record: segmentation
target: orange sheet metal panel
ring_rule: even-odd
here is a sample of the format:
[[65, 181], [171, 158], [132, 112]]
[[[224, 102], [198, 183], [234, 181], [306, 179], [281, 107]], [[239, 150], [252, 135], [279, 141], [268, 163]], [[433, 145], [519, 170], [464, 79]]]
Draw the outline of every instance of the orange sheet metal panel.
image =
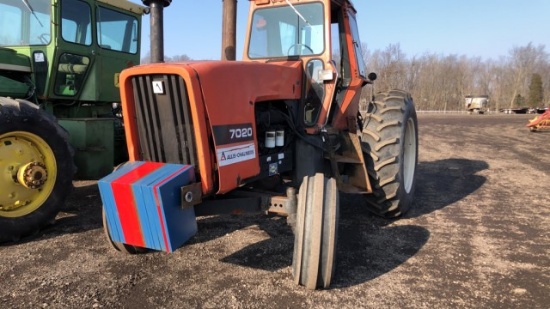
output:
[[[242, 180], [258, 175], [260, 170], [254, 107], [257, 102], [286, 99], [299, 99], [301, 95], [301, 88], [302, 72], [301, 62], [282, 62], [272, 63], [226, 61], [228, 62], [203, 62], [190, 64], [200, 77], [200, 81], [207, 113], [212, 132], [218, 132], [214, 137], [215, 148], [214, 152], [218, 166], [218, 193], [225, 193], [239, 186]], [[248, 134], [251, 128], [252, 138]]]
[[[196, 139], [200, 176], [204, 195], [212, 192], [216, 188], [218, 193], [225, 193], [239, 186], [244, 179], [256, 176], [260, 172], [254, 109], [256, 102], [285, 99], [294, 100], [301, 98], [303, 72], [301, 62], [293, 61], [286, 61], [274, 63], [223, 61], [203, 61], [201, 62], [167, 63], [146, 65], [128, 69], [122, 72], [120, 82], [128, 148], [131, 161], [142, 160], [139, 156], [139, 141], [135, 119], [134, 99], [130, 77], [134, 75], [167, 74], [181, 75], [187, 86]], [[217, 166], [217, 182], [213, 177]], [[211, 150], [211, 141], [215, 143]]]
[[134, 96], [130, 77], [136, 75], [167, 74], [173, 74], [181, 76], [184, 80], [187, 86], [189, 99], [194, 104], [190, 104], [191, 115], [195, 126], [194, 130], [196, 142], [198, 162], [203, 194], [208, 194], [214, 189], [214, 178], [212, 173], [213, 159], [209, 147], [209, 134], [207, 124], [205, 121], [207, 118], [201, 91], [196, 73], [186, 63], [162, 63], [133, 67], [125, 70], [121, 73], [120, 80], [122, 108], [125, 125], [125, 132], [130, 161], [138, 161], [142, 160], [139, 153], [140, 149], [134, 102]]

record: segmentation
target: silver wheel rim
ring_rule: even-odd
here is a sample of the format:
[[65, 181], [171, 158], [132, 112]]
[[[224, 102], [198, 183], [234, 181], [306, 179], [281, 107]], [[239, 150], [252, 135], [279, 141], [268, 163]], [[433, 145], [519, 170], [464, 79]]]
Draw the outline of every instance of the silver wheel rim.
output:
[[406, 192], [410, 193], [413, 183], [414, 175], [416, 164], [416, 146], [417, 148], [416, 139], [415, 128], [413, 119], [409, 118], [406, 125], [404, 139], [404, 154], [403, 173], [404, 187]]

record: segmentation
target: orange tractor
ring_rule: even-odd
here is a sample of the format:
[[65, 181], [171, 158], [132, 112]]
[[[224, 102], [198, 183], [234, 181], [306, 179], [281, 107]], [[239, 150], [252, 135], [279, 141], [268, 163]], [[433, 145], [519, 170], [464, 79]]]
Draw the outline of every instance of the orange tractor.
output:
[[[363, 195], [365, 207], [379, 216], [394, 218], [406, 212], [412, 205], [418, 156], [417, 117], [412, 98], [407, 92], [395, 90], [376, 94], [362, 117], [358, 111], [362, 88], [376, 80], [376, 74], [366, 72], [356, 19], [356, 11], [350, 0], [251, 0], [243, 61], [204, 61], [177, 63], [158, 63], [130, 68], [123, 71], [120, 78], [123, 115], [130, 161], [103, 181], [104, 226], [110, 241], [116, 249], [131, 253], [142, 252], [143, 247], [159, 249], [147, 241], [161, 243], [161, 250], [172, 251], [163, 245], [172, 236], [167, 227], [173, 224], [176, 231], [183, 223], [166, 221], [178, 215], [160, 215], [163, 207], [180, 209], [192, 216], [219, 213], [240, 213], [246, 211], [263, 211], [286, 216], [295, 234], [293, 273], [296, 282], [310, 289], [329, 286], [335, 266], [339, 215], [339, 192]], [[150, 195], [145, 187], [124, 189], [123, 181], [130, 186], [152, 171], [156, 171]], [[160, 187], [176, 178], [179, 172], [185, 174], [184, 183], [176, 186], [178, 192], [163, 193]], [[143, 1], [151, 7], [152, 20], [168, 4], [170, 0]], [[148, 214], [160, 220], [160, 225], [146, 220], [144, 213], [129, 214], [135, 210], [127, 204], [134, 203]], [[146, 226], [151, 228], [141, 240], [128, 236], [132, 232], [145, 234]], [[159, 212], [147, 210], [149, 200]], [[157, 236], [151, 231], [156, 228], [162, 230]], [[134, 222], [124, 225], [129, 216]], [[193, 220], [188, 223], [193, 234]]]

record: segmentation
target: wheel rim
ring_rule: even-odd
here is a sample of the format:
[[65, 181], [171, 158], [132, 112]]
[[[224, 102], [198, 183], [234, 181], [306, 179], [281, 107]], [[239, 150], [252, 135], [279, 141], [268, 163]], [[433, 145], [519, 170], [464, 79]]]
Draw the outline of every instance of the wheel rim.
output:
[[0, 186], [2, 189], [2, 195], [0, 195], [0, 217], [8, 217], [12, 218], [25, 216], [41, 207], [50, 195], [54, 187], [57, 175], [57, 167], [54, 153], [52, 149], [42, 138], [35, 134], [24, 131], [15, 131], [0, 135]]
[[407, 122], [405, 134], [404, 139], [403, 152], [404, 150], [403, 174], [404, 186], [406, 192], [409, 194], [412, 188], [415, 171], [416, 163], [416, 149], [417, 145], [416, 140], [416, 134], [414, 122], [413, 118], [409, 118]]

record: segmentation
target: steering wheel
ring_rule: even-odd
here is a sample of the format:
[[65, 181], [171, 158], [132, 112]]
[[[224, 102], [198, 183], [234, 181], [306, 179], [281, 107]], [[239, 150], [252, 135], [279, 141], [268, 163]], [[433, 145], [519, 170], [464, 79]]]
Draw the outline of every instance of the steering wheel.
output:
[[46, 44], [48, 44], [50, 41], [51, 37], [50, 33], [42, 33], [42, 34], [38, 36], [38, 40], [39, 39], [41, 43]]
[[[290, 56], [290, 52], [292, 49], [293, 48], [297, 46], [301, 46], [300, 51], [304, 48], [308, 49], [311, 53], [312, 54], [314, 54], [314, 52], [312, 48], [305, 44], [299, 43], [297, 43], [290, 46], [287, 52], [287, 56]], [[296, 54], [298, 55], [302, 55], [301, 51], [300, 53]]]

